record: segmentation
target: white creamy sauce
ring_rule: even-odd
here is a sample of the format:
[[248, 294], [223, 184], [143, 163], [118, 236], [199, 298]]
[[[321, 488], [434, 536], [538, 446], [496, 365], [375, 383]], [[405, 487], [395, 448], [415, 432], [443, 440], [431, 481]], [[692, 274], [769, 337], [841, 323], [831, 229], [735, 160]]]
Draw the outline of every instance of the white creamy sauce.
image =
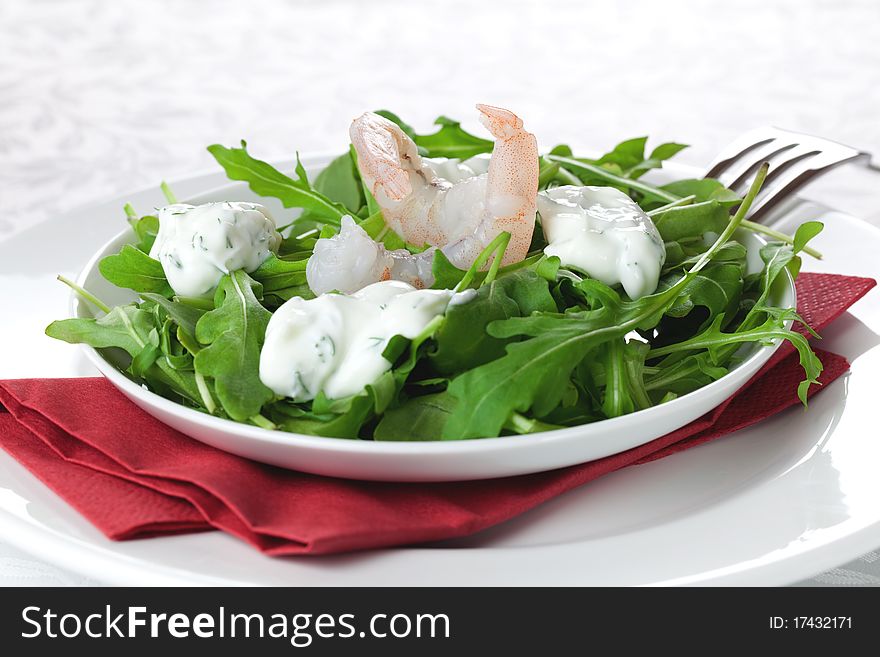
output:
[[313, 400], [321, 390], [330, 399], [340, 399], [357, 393], [376, 380], [393, 365], [381, 355], [392, 336], [399, 335], [410, 339], [417, 336], [434, 317], [444, 314], [450, 304], [463, 303], [473, 297], [473, 290], [457, 294], [450, 290], [419, 290], [403, 282], [390, 280], [371, 284], [352, 295], [324, 294], [310, 301], [295, 296], [276, 310], [269, 322], [261, 354], [259, 374], [262, 382], [277, 394], [299, 401]]
[[491, 153], [483, 153], [464, 160], [453, 158], [422, 158], [422, 164], [433, 172], [435, 176], [454, 184], [470, 178], [488, 173]]
[[195, 297], [206, 296], [213, 291], [224, 274], [239, 269], [251, 272], [259, 267], [280, 245], [281, 237], [268, 210], [261, 205], [247, 202], [218, 202], [195, 206], [187, 204], [175, 204], [159, 209], [159, 231], [149, 255], [160, 262], [170, 285], [177, 295]]
[[630, 197], [615, 188], [590, 186], [561, 186], [539, 193], [536, 201], [543, 230], [549, 244], [544, 251], [547, 255], [559, 257], [562, 264], [577, 268], [608, 285], [621, 284], [629, 297], [635, 299], [652, 294], [657, 288], [660, 272], [666, 256], [664, 243], [652, 221]]

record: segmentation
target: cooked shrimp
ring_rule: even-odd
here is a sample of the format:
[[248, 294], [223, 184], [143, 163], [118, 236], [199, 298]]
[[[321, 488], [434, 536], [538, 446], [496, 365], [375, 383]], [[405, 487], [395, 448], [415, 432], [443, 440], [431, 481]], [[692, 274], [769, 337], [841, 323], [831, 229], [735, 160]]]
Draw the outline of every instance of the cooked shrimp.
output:
[[388, 251], [382, 243], [374, 241], [350, 216], [344, 216], [341, 221], [341, 230], [335, 237], [318, 239], [306, 268], [307, 281], [311, 290], [317, 295], [333, 291], [351, 294], [373, 283], [384, 280], [400, 280], [420, 289], [428, 287], [434, 282], [431, 271], [434, 248], [413, 255], [405, 249]]
[[435, 176], [433, 170], [422, 162], [417, 146], [396, 124], [373, 113], [366, 113], [354, 121], [350, 129], [351, 140], [358, 155], [358, 169], [381, 208], [387, 224], [411, 244], [451, 247], [458, 242], [465, 241], [445, 254], [459, 267], [467, 268], [484, 247], [502, 231], [511, 232], [511, 239], [502, 264], [517, 262], [526, 256], [533, 232], [538, 178], [538, 153], [535, 137], [523, 129], [523, 122], [513, 112], [486, 105], [478, 105], [481, 121], [496, 139], [487, 174], [453, 184]]
[[[510, 232], [511, 238], [502, 260], [503, 265], [519, 262], [526, 257], [534, 228], [538, 179], [538, 155], [535, 137], [523, 129], [522, 120], [509, 111], [486, 105], [478, 105], [481, 121], [496, 138], [487, 173], [453, 183], [436, 176], [432, 168], [421, 161], [417, 146], [396, 124], [374, 113], [366, 113], [353, 122], [350, 131], [362, 177], [381, 208], [386, 224], [409, 243], [439, 248], [453, 264], [466, 270], [487, 245], [503, 231]], [[367, 234], [351, 220], [336, 237], [318, 241], [306, 272], [312, 292], [357, 290], [369, 283], [390, 278], [404, 280], [417, 287], [430, 286], [433, 282], [430, 266], [434, 248], [413, 256], [404, 250], [388, 252], [381, 244], [367, 245]], [[348, 267], [340, 271], [333, 271], [338, 266]]]

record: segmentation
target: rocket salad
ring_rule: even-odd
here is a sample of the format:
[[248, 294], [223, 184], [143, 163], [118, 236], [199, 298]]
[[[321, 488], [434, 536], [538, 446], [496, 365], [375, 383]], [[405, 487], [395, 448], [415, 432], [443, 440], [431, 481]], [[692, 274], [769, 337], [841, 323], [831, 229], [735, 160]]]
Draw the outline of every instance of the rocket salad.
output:
[[[771, 289], [785, 270], [796, 278], [804, 252], [818, 256], [807, 244], [823, 227], [819, 222], [806, 222], [790, 237], [744, 220], [767, 171], [762, 169], [743, 198], [713, 179], [688, 179], [657, 186], [641, 178], [686, 147], [668, 142], [646, 152], [646, 138], [626, 140], [599, 158], [582, 157], [563, 144], [534, 159], [539, 201], [522, 194], [528, 230], [487, 228], [492, 202], [475, 201], [485, 221], [461, 238], [450, 227], [442, 240], [414, 230], [402, 203], [422, 192], [408, 188], [426, 179], [425, 193], [439, 189], [447, 206], [420, 227], [472, 210], [451, 204], [497, 184], [504, 157], [521, 162], [535, 141], [513, 114], [480, 105], [496, 142], [466, 132], [458, 122], [440, 116], [435, 133], [421, 135], [391, 112], [377, 112], [365, 130], [394, 130], [402, 165], [423, 160], [408, 178], [382, 182], [371, 178], [368, 148], [377, 144], [374, 133], [352, 133], [354, 146], [310, 180], [299, 159], [290, 176], [251, 155], [245, 146], [208, 148], [230, 179], [245, 181], [256, 194], [302, 211], [289, 225], [277, 227], [262, 205], [232, 201], [195, 207], [180, 203], [163, 183], [169, 205], [141, 217], [130, 205], [124, 208], [133, 233], [130, 244], [99, 262], [100, 273], [111, 283], [139, 294], [136, 302], [112, 307], [64, 278], [101, 316], [60, 320], [47, 326], [47, 335], [67, 342], [122, 349], [130, 356], [126, 374], [159, 395], [204, 413], [277, 430], [341, 438], [394, 441], [458, 440], [538, 432], [589, 423], [643, 410], [696, 390], [727, 374], [742, 358], [744, 344], [788, 340], [797, 350], [805, 376], [797, 392], [803, 402], [823, 369], [805, 337], [786, 326], [801, 321], [794, 309], [772, 306]], [[764, 269], [749, 274], [746, 248], [736, 237], [749, 229], [771, 240], [759, 250]], [[341, 248], [367, 248], [376, 267], [345, 289], [363, 258], [342, 266], [338, 253]], [[574, 241], [582, 218], [593, 249], [609, 248], [604, 270], [589, 260], [590, 251]], [[603, 218], [628, 221], [614, 234], [597, 227]], [[519, 177], [526, 191], [534, 184], [531, 170]]]

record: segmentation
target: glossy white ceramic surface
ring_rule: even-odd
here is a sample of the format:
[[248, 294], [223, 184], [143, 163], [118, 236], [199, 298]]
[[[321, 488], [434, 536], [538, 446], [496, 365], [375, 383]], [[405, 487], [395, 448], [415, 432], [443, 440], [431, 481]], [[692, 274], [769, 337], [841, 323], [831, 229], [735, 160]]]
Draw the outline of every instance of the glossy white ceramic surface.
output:
[[[470, 538], [434, 545], [322, 558], [271, 559], [230, 537], [215, 533], [116, 543], [109, 541], [11, 458], [0, 452], [0, 535], [5, 541], [57, 565], [104, 582], [135, 584], [280, 584], [303, 585], [360, 584], [786, 584], [850, 560], [880, 544], [880, 476], [880, 443], [876, 437], [876, 379], [880, 366], [880, 303], [876, 289], [825, 331], [822, 347], [845, 355], [853, 362], [852, 371], [813, 399], [808, 412], [796, 407], [770, 420], [717, 441], [662, 460], [615, 473], [558, 498], [510, 522]], [[0, 285], [7, 305], [16, 309], [15, 320], [0, 324], [5, 345], [0, 376], [81, 376], [97, 374], [79, 349], [47, 339], [41, 329], [65, 310], [68, 290], [53, 280], [56, 273], [73, 275], [97, 245], [113, 237], [123, 220], [120, 198], [58, 218], [0, 244]], [[880, 277], [880, 231], [852, 217], [803, 202], [792, 207], [776, 226], [787, 231], [803, 219], [824, 217], [829, 229], [815, 241], [826, 260], [806, 262], [804, 269]], [[173, 182], [178, 195], [185, 198], [222, 183], [222, 176], [212, 175]], [[125, 196], [144, 209], [162, 203], [157, 189]]]

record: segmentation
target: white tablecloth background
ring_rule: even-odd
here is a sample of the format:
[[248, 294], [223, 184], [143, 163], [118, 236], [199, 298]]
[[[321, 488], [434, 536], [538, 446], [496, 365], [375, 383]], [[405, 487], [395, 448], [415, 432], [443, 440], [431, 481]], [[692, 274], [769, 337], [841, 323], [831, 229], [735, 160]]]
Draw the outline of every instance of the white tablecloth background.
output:
[[[723, 145], [748, 128], [770, 124], [825, 136], [880, 154], [880, 1], [739, 0], [715, 3], [686, 0], [495, 2], [376, 0], [201, 2], [187, 0], [2, 0], [0, 16], [0, 240], [67, 209], [213, 166], [205, 145], [247, 139], [253, 153], [264, 159], [289, 157], [292, 151], [339, 150], [346, 145], [349, 120], [366, 109], [389, 107], [425, 132], [438, 113], [458, 117], [476, 131], [475, 101], [514, 108], [545, 147], [564, 141], [598, 149], [639, 134], [694, 144], [679, 160], [704, 166]], [[850, 165], [813, 184], [808, 195], [880, 225], [880, 174]], [[0, 542], [0, 584], [94, 584], [34, 559]], [[880, 553], [875, 552], [807, 582], [816, 585], [880, 585]]]

